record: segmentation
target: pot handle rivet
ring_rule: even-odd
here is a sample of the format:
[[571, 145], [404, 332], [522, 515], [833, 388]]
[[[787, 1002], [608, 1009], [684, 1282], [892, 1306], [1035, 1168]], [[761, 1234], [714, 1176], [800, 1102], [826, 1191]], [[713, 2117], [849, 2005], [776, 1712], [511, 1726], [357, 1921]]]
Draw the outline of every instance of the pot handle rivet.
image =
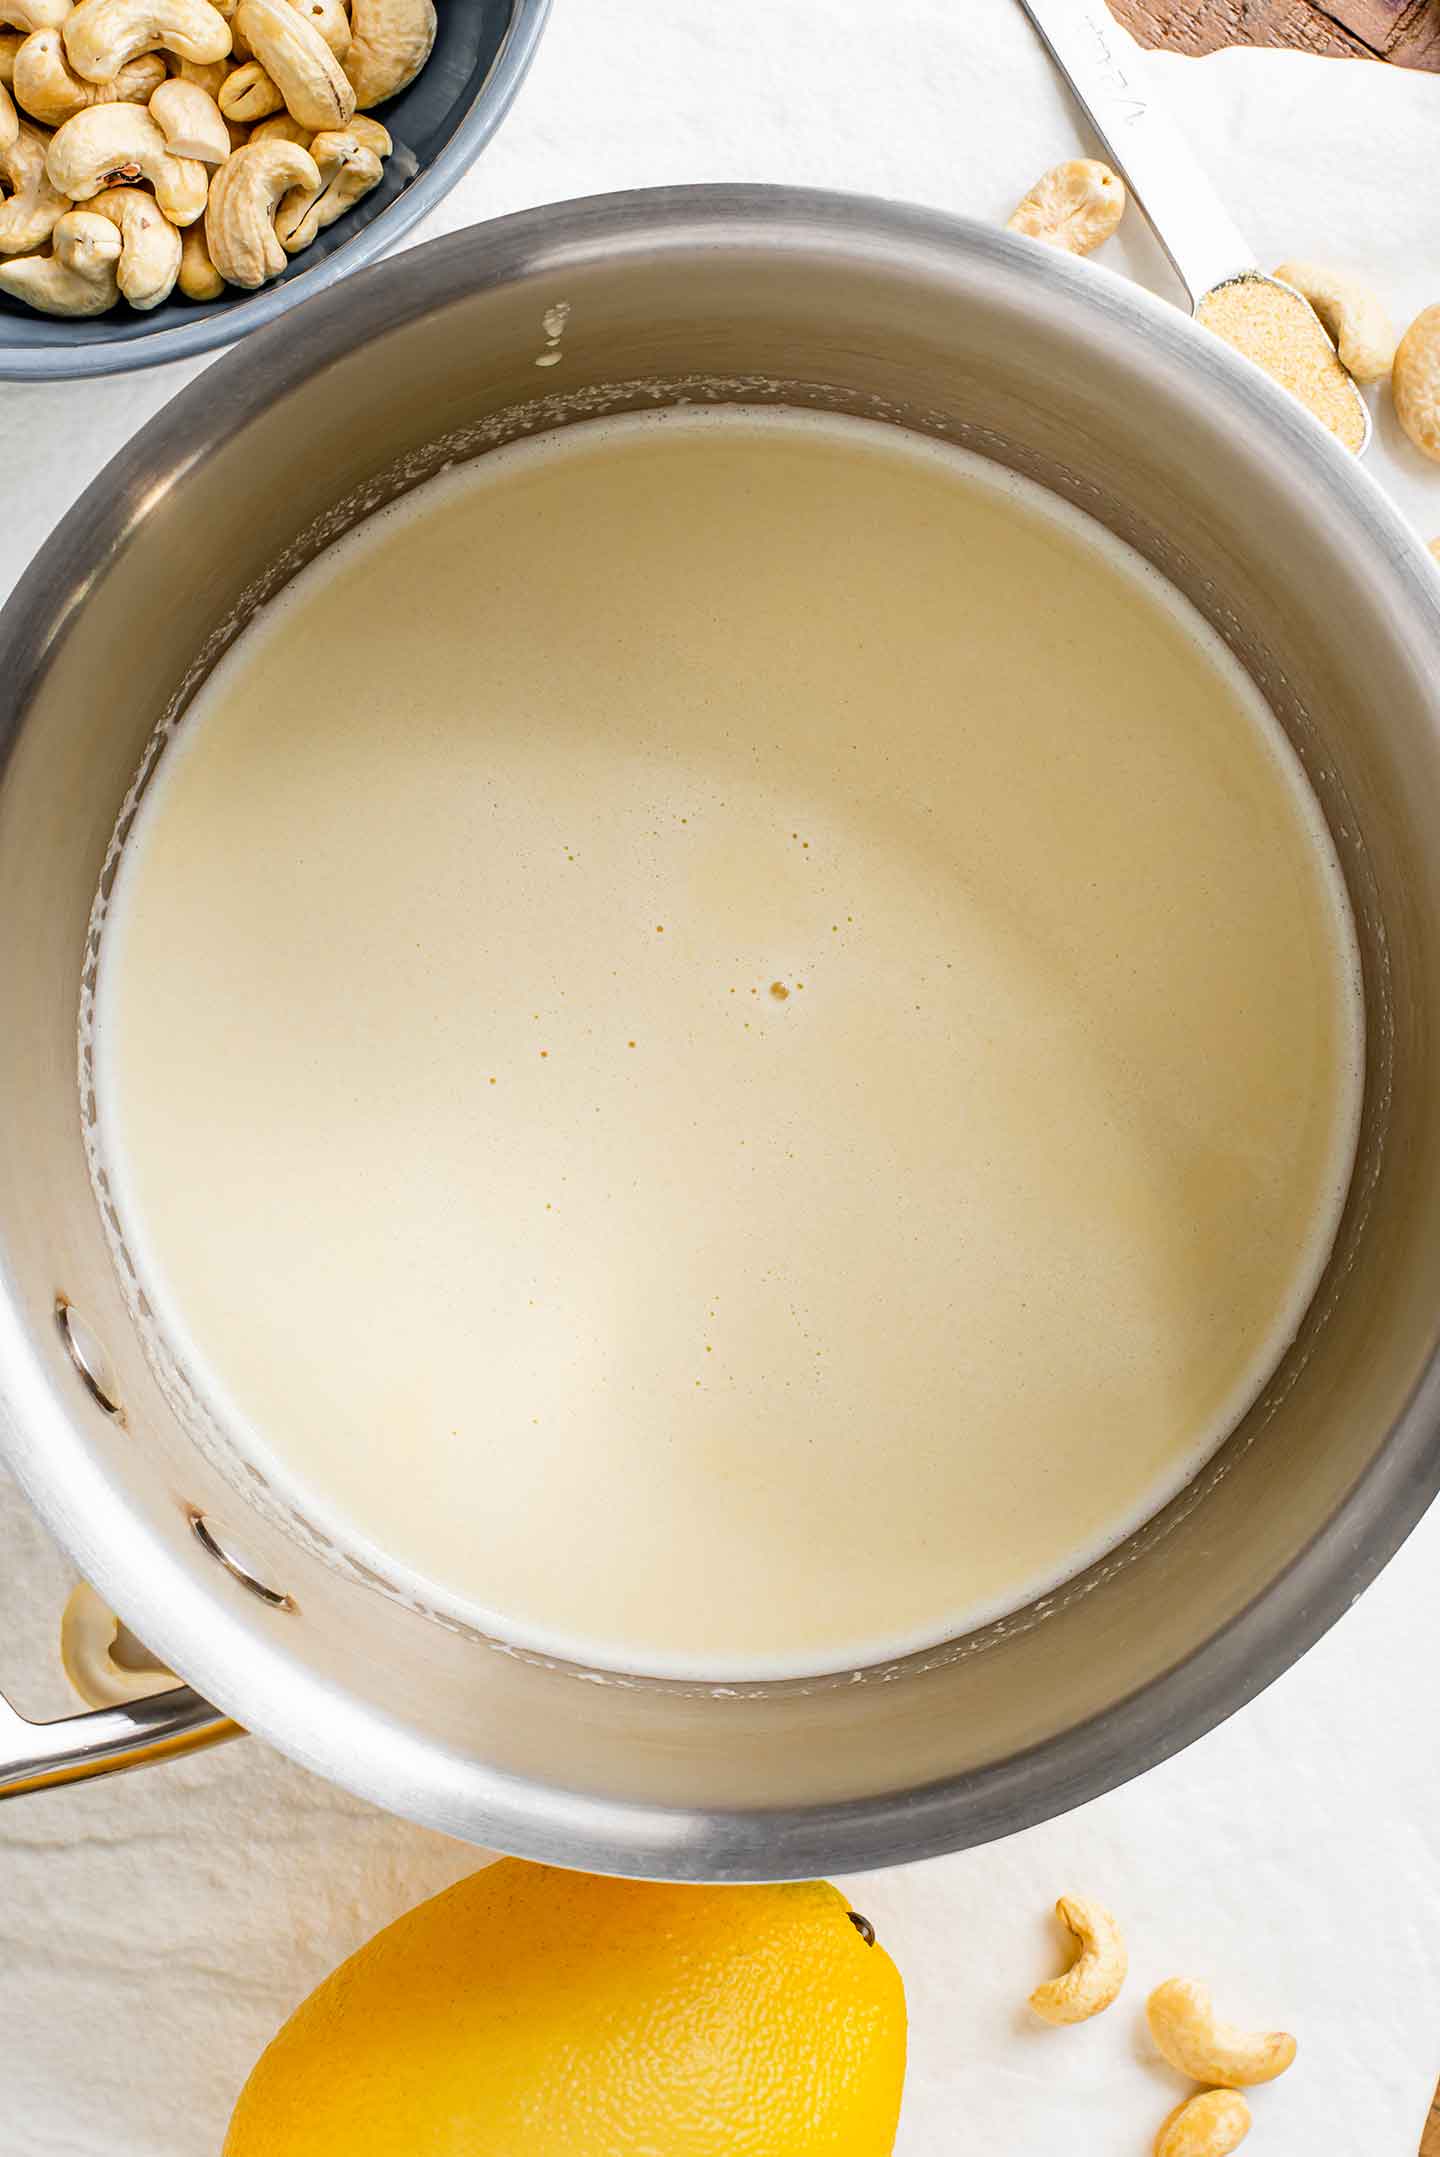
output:
[[269, 1607], [294, 1612], [298, 1606], [290, 1595], [267, 1584], [231, 1534], [196, 1509], [189, 1514], [192, 1531], [201, 1545], [237, 1582]]
[[125, 1419], [109, 1357], [93, 1330], [74, 1308], [68, 1297], [61, 1293], [55, 1299], [56, 1322], [71, 1361], [93, 1399], [109, 1416], [123, 1424]]

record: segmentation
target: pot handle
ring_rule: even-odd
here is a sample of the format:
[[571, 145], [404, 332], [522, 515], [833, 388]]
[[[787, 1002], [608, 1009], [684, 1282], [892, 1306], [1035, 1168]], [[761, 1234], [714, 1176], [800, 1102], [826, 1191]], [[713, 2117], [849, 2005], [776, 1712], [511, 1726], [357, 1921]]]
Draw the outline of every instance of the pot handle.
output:
[[242, 1734], [240, 1728], [188, 1688], [182, 1687], [49, 1722], [30, 1722], [0, 1694], [0, 1800], [170, 1759]]

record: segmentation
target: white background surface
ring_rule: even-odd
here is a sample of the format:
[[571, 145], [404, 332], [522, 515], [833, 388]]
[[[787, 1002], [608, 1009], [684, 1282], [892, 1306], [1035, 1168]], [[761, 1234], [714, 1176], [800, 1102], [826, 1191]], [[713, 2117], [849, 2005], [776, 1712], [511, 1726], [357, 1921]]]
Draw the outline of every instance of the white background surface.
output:
[[[1432, 1677], [1440, 1631], [1440, 1515], [1426, 1523], [1368, 1596], [1299, 1667], [1227, 1726], [1129, 1788], [1001, 1846], [869, 1879], [854, 1892], [905, 1971], [913, 2023], [901, 2157], [1141, 2155], [1182, 2086], [1151, 2056], [1138, 2011], [1148, 1985], [1171, 1973], [1207, 1976], [1235, 2015], [1285, 2023], [1301, 2038], [1297, 2068], [1255, 2099], [1257, 2157], [1413, 2157], [1440, 2059], [1440, 1750]], [[384, 1817], [246, 1741], [184, 1764], [0, 1809], [0, 2157], [214, 2157], [238, 2083], [281, 2018], [315, 1981], [381, 1923], [474, 1865], [475, 1852]], [[738, 178], [852, 187], [999, 220], [1044, 166], [1088, 146], [1013, 0], [784, 0], [744, 10], [690, 0], [560, 0], [534, 72], [507, 127], [429, 225], [431, 232], [565, 195], [679, 180]], [[1237, 53], [1152, 63], [1155, 78], [1267, 264], [1298, 254], [1366, 268], [1402, 321], [1440, 294], [1440, 194], [1433, 181], [1440, 80], [1362, 64]], [[0, 590], [8, 587], [58, 516], [127, 436], [200, 369], [189, 366], [102, 383], [0, 388]], [[15, 1493], [0, 1485], [0, 1673], [31, 1712], [62, 1712], [53, 1630], [70, 1575]], [[1060, 1891], [1097, 1894], [1123, 1915], [1133, 1974], [1119, 2007], [1084, 2030], [1049, 2032], [1023, 2011], [1025, 1992], [1060, 1960], [1048, 1909]], [[1440, 531], [1440, 470], [1414, 456], [1383, 413], [1374, 466], [1427, 536]], [[1172, 294], [1162, 260], [1133, 213], [1106, 260]]]

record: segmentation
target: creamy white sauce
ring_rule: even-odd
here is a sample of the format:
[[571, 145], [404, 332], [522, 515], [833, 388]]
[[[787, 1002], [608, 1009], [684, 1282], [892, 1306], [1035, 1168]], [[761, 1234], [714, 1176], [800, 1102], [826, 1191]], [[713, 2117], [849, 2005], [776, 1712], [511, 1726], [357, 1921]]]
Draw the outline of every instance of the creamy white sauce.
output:
[[1219, 640], [1151, 570], [1080, 514], [973, 457], [875, 425], [790, 412], [699, 409], [595, 423], [509, 448], [432, 483], [327, 552], [239, 639], [169, 744], [123, 854], [102, 945], [95, 1038], [100, 1151], [144, 1290], [181, 1365], [236, 1445], [347, 1547], [506, 1638], [606, 1666], [724, 1677], [847, 1668], [938, 1641], [1030, 1598], [1093, 1559], [1178, 1490], [1246, 1409], [1294, 1333], [1331, 1244], [1353, 1156], [1363, 1026], [1353, 932], [1328, 836], [1283, 735]]

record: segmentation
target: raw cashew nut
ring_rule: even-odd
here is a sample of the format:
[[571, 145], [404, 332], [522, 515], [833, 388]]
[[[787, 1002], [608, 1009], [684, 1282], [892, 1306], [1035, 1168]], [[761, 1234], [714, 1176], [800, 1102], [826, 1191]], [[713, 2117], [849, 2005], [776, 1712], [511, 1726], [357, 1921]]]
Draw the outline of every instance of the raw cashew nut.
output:
[[1232, 2089], [1215, 2089], [1199, 2094], [1176, 2107], [1163, 2123], [1154, 2146], [1154, 2157], [1230, 2157], [1248, 2135], [1252, 2123], [1250, 2109], [1244, 2098]]
[[366, 147], [383, 159], [391, 155], [394, 148], [393, 140], [387, 128], [370, 114], [357, 113], [347, 125], [346, 132], [352, 134]]
[[59, 27], [70, 14], [73, 0], [0, 0], [0, 22], [26, 34], [42, 29]]
[[351, 130], [317, 132], [308, 147], [320, 175], [320, 191], [312, 197], [305, 189], [292, 189], [283, 197], [276, 219], [276, 231], [286, 252], [293, 255], [308, 247], [323, 229], [336, 220], [378, 184], [382, 176], [382, 159]]
[[309, 19], [287, 0], [241, 0], [234, 25], [277, 87], [290, 114], [303, 125], [319, 130], [343, 127], [356, 111], [356, 94], [333, 52]]
[[8, 29], [0, 29], [0, 84], [8, 88], [13, 81], [14, 63], [20, 47], [29, 33]]
[[236, 68], [228, 77], [218, 93], [218, 107], [226, 119], [240, 125], [247, 125], [285, 110], [284, 100], [277, 85], [259, 61], [249, 61]]
[[[230, 25], [210, 0], [80, 0], [72, 12], [66, 11], [63, 24], [66, 47], [72, 68], [85, 79], [98, 82], [112, 80], [123, 65], [143, 53], [164, 48], [198, 64], [219, 62], [231, 51]], [[0, 6], [15, 4], [15, 0], [0, 0]]]
[[1397, 419], [1416, 448], [1428, 457], [1440, 461], [1440, 305], [1430, 305], [1417, 316], [1399, 342], [1392, 371], [1392, 393]]
[[0, 207], [0, 256], [28, 254], [47, 243], [61, 217], [73, 207], [70, 198], [50, 184], [46, 169], [46, 137], [20, 120], [15, 139], [0, 151], [0, 188], [10, 196]]
[[56, 28], [34, 32], [21, 46], [15, 60], [14, 94], [27, 113], [47, 126], [55, 128], [94, 104], [120, 102], [145, 103], [165, 77], [164, 61], [156, 54], [145, 54], [123, 67], [112, 81], [102, 84], [90, 83], [74, 73], [66, 56], [62, 32]]
[[299, 145], [275, 139], [251, 144], [232, 154], [213, 180], [206, 218], [206, 241], [215, 267], [227, 282], [252, 290], [284, 270], [288, 259], [274, 228], [275, 211], [284, 193], [295, 187], [319, 194], [320, 174], [313, 158]]
[[0, 83], [0, 149], [8, 149], [18, 139], [19, 127], [19, 116], [8, 88]]
[[308, 20], [323, 39], [337, 59], [343, 61], [352, 41], [352, 28], [343, 0], [289, 0]]
[[88, 205], [91, 210], [110, 219], [121, 233], [122, 247], [117, 273], [119, 292], [136, 311], [149, 311], [168, 297], [177, 282], [183, 255], [179, 231], [163, 216], [156, 201], [141, 188], [117, 187], [102, 190]]
[[363, 110], [382, 102], [407, 87], [428, 61], [438, 28], [434, 0], [351, 0], [352, 41], [344, 61], [345, 71], [354, 88], [357, 106]]
[[1128, 1955], [1116, 1919], [1100, 1905], [1087, 1899], [1063, 1897], [1055, 1905], [1057, 1917], [1079, 1943], [1079, 1954], [1063, 1975], [1041, 1984], [1031, 1993], [1029, 2003], [1037, 2015], [1055, 2027], [1086, 2021], [1112, 2005], [1127, 1975]]
[[147, 111], [132, 105], [111, 104], [92, 107], [69, 120], [53, 135], [47, 155], [47, 171], [52, 185], [76, 202], [87, 201], [108, 185], [145, 178], [152, 184], [160, 209], [173, 225], [185, 226], [195, 221], [205, 210], [209, 177], [206, 167], [196, 161], [174, 157], [168, 151], [163, 133]]
[[84, 317], [101, 314], [114, 305], [118, 294], [116, 267], [121, 250], [121, 237], [108, 220], [87, 211], [69, 211], [55, 223], [53, 253], [48, 256], [32, 255], [0, 264], [0, 288], [41, 312], [59, 316]]
[[1356, 381], [1369, 384], [1390, 374], [1397, 346], [1394, 326], [1377, 296], [1363, 282], [1344, 273], [1310, 262], [1286, 262], [1273, 273], [1307, 299], [1335, 344], [1341, 363]]
[[170, 73], [178, 79], [199, 87], [218, 102], [220, 90], [232, 71], [231, 59], [208, 63], [199, 63], [184, 59], [172, 53], [166, 55]]
[[378, 121], [368, 114], [356, 113], [343, 132], [353, 137], [365, 148], [371, 151], [382, 161], [393, 153], [394, 145], [390, 132]]
[[1078, 255], [1088, 255], [1116, 230], [1126, 207], [1126, 190], [1118, 175], [1101, 161], [1085, 159], [1066, 162], [1051, 169], [1029, 190], [1007, 222], [1009, 229]]
[[282, 112], [263, 120], [250, 129], [248, 140], [253, 143], [271, 140], [283, 140], [308, 149], [314, 131], [304, 128], [287, 113]]
[[1151, 2034], [1160, 2052], [1172, 2066], [1195, 2081], [1235, 2088], [1269, 2082], [1287, 2070], [1296, 2056], [1296, 2042], [1287, 2032], [1253, 2034], [1216, 2020], [1208, 1986], [1194, 1981], [1173, 1979], [1161, 1984], [1149, 1997], [1146, 2012]]
[[91, 1707], [107, 1707], [175, 1688], [177, 1680], [104, 1603], [88, 1583], [78, 1582], [65, 1605], [60, 1624], [60, 1655], [65, 1674], [74, 1691]]
[[222, 164], [231, 153], [232, 146], [226, 121], [214, 99], [198, 86], [178, 79], [166, 79], [155, 89], [148, 102], [148, 110], [161, 129], [171, 155], [209, 165]]
[[224, 292], [224, 282], [210, 257], [203, 221], [186, 228], [181, 237], [181, 260], [178, 278], [178, 288], [186, 298], [197, 301], [207, 301], [218, 297]]

